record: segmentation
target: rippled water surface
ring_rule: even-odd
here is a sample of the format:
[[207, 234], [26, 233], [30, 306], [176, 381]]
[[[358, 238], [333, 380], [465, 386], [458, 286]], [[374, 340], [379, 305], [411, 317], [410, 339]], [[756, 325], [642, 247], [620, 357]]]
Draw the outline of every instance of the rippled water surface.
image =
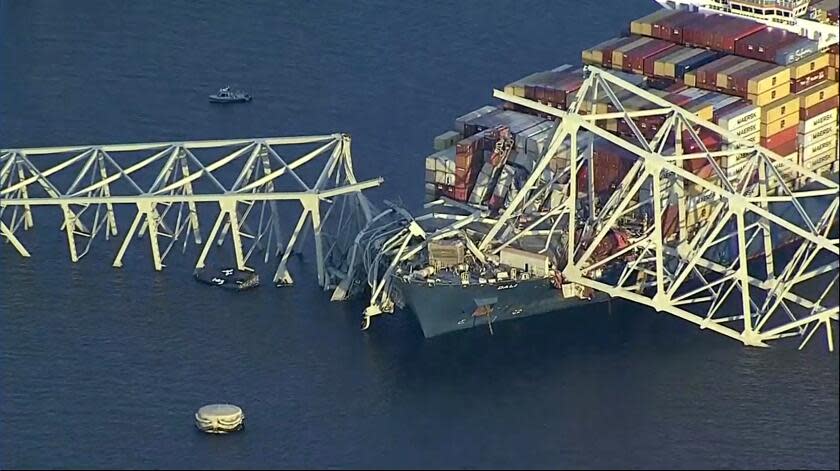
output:
[[[76, 265], [69, 261], [56, 212], [36, 212], [36, 230], [22, 238], [34, 257], [24, 260], [5, 244], [0, 253], [0, 467], [260, 468], [277, 467], [686, 467], [838, 468], [838, 356], [825, 352], [824, 342], [802, 354], [787, 348], [749, 349], [671, 318], [616, 301], [611, 309], [549, 315], [496, 326], [492, 337], [483, 329], [426, 341], [408, 313], [378, 318], [367, 334], [357, 330], [363, 303], [332, 304], [316, 287], [310, 258], [292, 264], [298, 285], [288, 290], [264, 286], [250, 293], [232, 293], [196, 284], [191, 277], [191, 257], [171, 256], [164, 272], [154, 273], [144, 240], [130, 247], [123, 270], [109, 267], [119, 242], [98, 240], [92, 253]], [[619, 33], [632, 19], [655, 9], [650, 0], [569, 1], [357, 2], [139, 2], [0, 1], [0, 147], [37, 146], [288, 135], [342, 131], [352, 133], [355, 166], [361, 178], [383, 175], [387, 183], [374, 197], [399, 197], [415, 208], [422, 199], [423, 156], [431, 150], [432, 137], [452, 126], [453, 118], [490, 101], [491, 89], [533, 71], [579, 61], [580, 50]], [[245, 432], [225, 437], [206, 436], [193, 429], [192, 413], [204, 403], [226, 401], [241, 405], [249, 417]], [[249, 90], [256, 100], [245, 106], [216, 107], [205, 96], [226, 83]], [[265, 277], [272, 267], [258, 266]]]

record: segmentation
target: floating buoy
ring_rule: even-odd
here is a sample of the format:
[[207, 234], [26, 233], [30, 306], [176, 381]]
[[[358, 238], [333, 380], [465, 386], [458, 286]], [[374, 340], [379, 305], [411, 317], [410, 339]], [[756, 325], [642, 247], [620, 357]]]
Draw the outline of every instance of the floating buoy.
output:
[[235, 405], [229, 404], [210, 404], [202, 407], [195, 413], [195, 424], [198, 429], [208, 433], [227, 433], [241, 430], [244, 426], [245, 417], [241, 408]]

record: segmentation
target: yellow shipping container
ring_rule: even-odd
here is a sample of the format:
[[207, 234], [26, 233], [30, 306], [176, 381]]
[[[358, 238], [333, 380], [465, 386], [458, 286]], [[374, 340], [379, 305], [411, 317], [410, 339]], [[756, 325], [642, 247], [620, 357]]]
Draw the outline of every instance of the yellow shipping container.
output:
[[713, 117], [714, 109], [711, 104], [699, 105], [693, 105], [689, 104], [684, 107], [687, 111], [694, 113], [698, 118], [708, 121], [712, 121]]
[[684, 81], [685, 85], [692, 87], [696, 87], [696, 77], [695, 72], [691, 71], [693, 72], [688, 72], [684, 74]]
[[790, 67], [791, 79], [798, 79], [830, 65], [830, 58], [828, 53], [819, 53], [802, 59], [794, 63]]
[[799, 107], [799, 100], [797, 96], [793, 95], [788, 96], [780, 99], [761, 107], [761, 122], [764, 124], [772, 123], [791, 113], [791, 109], [798, 113]]
[[784, 131], [793, 127], [797, 127], [799, 122], [798, 119], [798, 109], [793, 108], [793, 112], [771, 123], [767, 124], [762, 123], [760, 129], [761, 137], [765, 137], [772, 136], [780, 132]]
[[763, 107], [777, 100], [790, 95], [790, 87], [788, 83], [783, 83], [783, 84], [773, 89], [757, 95], [753, 94], [748, 94], [747, 97], [748, 101], [757, 106]]
[[750, 79], [747, 84], [747, 91], [749, 94], [760, 95], [778, 87], [781, 83], [789, 88], [789, 83], [791, 79], [791, 72], [789, 68], [779, 66], [771, 69]]
[[651, 36], [652, 34], [652, 24], [667, 16], [674, 14], [674, 10], [665, 9], [661, 9], [631, 22], [631, 33], [640, 35]]
[[832, 98], [838, 95], [838, 82], [826, 82], [796, 94], [800, 100], [800, 108], [808, 108], [827, 99]]

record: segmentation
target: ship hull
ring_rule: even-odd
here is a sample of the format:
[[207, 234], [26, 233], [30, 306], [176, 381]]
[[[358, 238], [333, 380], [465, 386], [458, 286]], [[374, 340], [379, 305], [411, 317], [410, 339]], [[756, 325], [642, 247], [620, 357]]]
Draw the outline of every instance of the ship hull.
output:
[[[515, 286], [507, 287], [496, 285], [478, 285], [462, 286], [437, 284], [433, 286], [423, 283], [395, 280], [405, 301], [419, 322], [426, 338], [432, 337], [451, 332], [496, 324], [503, 321], [511, 320], [605, 302], [610, 298], [602, 293], [593, 293], [591, 300], [575, 297], [565, 298], [560, 290], [553, 287], [548, 279], [520, 280]], [[492, 310], [486, 315], [473, 315], [477, 306], [476, 299], [480, 303], [489, 300], [495, 301]]]

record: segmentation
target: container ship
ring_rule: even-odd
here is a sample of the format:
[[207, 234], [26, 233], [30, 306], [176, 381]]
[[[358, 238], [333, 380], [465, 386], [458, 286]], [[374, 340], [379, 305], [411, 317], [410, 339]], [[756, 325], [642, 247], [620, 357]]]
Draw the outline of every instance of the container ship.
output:
[[[425, 208], [418, 216], [394, 205], [356, 239], [359, 252], [352, 257], [362, 260], [372, 292], [371, 306], [364, 312], [363, 329], [368, 327], [373, 316], [406, 306], [415, 314], [426, 337], [482, 326], [491, 327], [496, 322], [605, 302], [608, 295], [563, 279], [563, 269], [574, 252], [569, 247], [592, 236], [583, 227], [570, 232], [560, 210], [573, 192], [578, 196], [572, 210], [581, 221], [611, 201], [639, 157], [606, 136], [583, 133], [562, 142], [553, 142], [563, 111], [610, 116], [601, 126], [612, 135], [655, 142], [662, 156], [681, 148], [683, 154], [709, 153], [725, 150], [735, 142], [755, 144], [813, 173], [836, 181], [838, 169], [838, 1], [770, 0], [659, 1], [665, 8], [630, 22], [628, 35], [608, 39], [581, 52], [582, 65], [563, 64], [505, 84], [501, 102], [483, 106], [455, 119], [454, 128], [434, 138], [434, 152], [425, 159]], [[594, 279], [614, 284], [634, 261], [632, 242], [648, 236], [653, 225], [660, 227], [663, 238], [700, 232], [716, 217], [715, 206], [705, 199], [712, 193], [684, 188], [661, 203], [664, 212], [655, 213], [656, 186], [641, 187], [635, 210], [624, 215], [594, 247], [583, 247], [596, 257], [628, 252], [595, 270]], [[618, 114], [650, 110], [651, 101], [624, 89], [595, 96], [581, 92], [590, 66], [602, 70], [650, 96], [678, 106], [729, 136], [698, 126], [684, 126], [670, 138], [659, 138], [667, 124], [662, 116], [651, 115], [623, 121]], [[698, 176], [737, 175], [746, 164], [737, 158], [684, 160], [683, 168]], [[804, 213], [818, 216], [830, 202], [818, 198], [796, 203], [770, 203], [771, 213], [792, 221]], [[748, 245], [747, 258], [755, 259], [797, 239], [794, 233], [780, 228], [764, 239]], [[768, 172], [761, 185], [798, 189], [810, 184], [799, 172]], [[738, 257], [738, 244], [722, 243], [705, 257], [725, 266]], [[572, 174], [569, 165], [586, 154], [590, 163]], [[736, 241], [734, 221], [723, 231]], [[541, 108], [523, 105], [520, 99], [540, 104]], [[509, 225], [500, 223], [515, 214]]]

